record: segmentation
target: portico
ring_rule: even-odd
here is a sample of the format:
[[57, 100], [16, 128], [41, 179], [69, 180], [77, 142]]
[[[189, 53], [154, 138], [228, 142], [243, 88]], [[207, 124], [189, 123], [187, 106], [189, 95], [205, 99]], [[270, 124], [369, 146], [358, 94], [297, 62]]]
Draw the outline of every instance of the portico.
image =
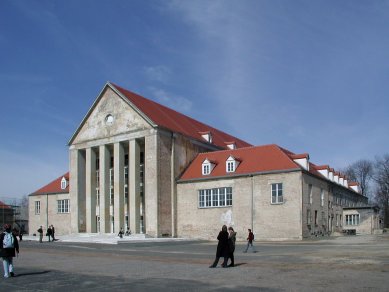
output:
[[78, 232], [97, 233], [117, 233], [120, 229], [129, 227], [132, 232], [139, 233], [145, 233], [145, 221], [146, 217], [145, 202], [145, 186], [144, 182], [145, 166], [144, 160], [145, 154], [145, 137], [135, 139], [93, 146], [86, 148], [74, 148], [70, 150], [71, 164], [71, 194], [77, 197], [77, 205], [72, 207], [72, 229]]

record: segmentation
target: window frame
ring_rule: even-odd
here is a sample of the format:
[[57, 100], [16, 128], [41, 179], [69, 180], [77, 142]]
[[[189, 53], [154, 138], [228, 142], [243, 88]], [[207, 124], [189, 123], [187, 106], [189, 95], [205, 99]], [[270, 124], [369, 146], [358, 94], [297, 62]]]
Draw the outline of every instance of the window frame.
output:
[[62, 177], [61, 182], [61, 189], [64, 190], [65, 190], [68, 184], [67, 185], [67, 181], [65, 177]]
[[209, 175], [210, 173], [211, 166], [210, 163], [203, 163], [202, 166], [202, 175]]
[[[284, 204], [284, 198], [283, 200], [284, 194], [284, 192], [283, 183], [271, 183], [270, 186], [270, 192], [271, 200], [271, 204], [274, 205]], [[273, 191], [275, 194], [275, 196], [274, 197], [273, 195]], [[273, 202], [273, 196], [275, 199]], [[272, 188], [275, 187], [275, 189]], [[282, 194], [279, 194], [280, 193]]]
[[312, 184], [308, 184], [308, 188], [309, 204], [312, 205], [313, 203], [313, 186]]
[[40, 215], [41, 206], [40, 201], [35, 201], [34, 207], [35, 211], [35, 215]]
[[198, 209], [212, 208], [216, 208], [231, 207], [233, 202], [232, 199], [232, 187], [218, 187], [220, 188], [200, 189], [198, 191]]
[[60, 214], [66, 214], [70, 213], [70, 199], [60, 199], [58, 200], [57, 201], [57, 213]]

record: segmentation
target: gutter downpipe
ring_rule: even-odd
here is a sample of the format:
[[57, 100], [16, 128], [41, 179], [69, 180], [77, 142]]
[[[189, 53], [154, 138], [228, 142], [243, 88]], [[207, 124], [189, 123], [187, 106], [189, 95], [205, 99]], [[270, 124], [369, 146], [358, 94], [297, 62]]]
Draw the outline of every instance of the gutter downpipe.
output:
[[250, 175], [251, 179], [251, 229], [253, 233], [254, 231], [254, 198], [253, 200], [254, 192], [254, 186], [253, 175]]
[[176, 194], [175, 175], [175, 171], [174, 173], [175, 167], [175, 135], [176, 134], [172, 133], [171, 138], [171, 144], [172, 142], [171, 151], [171, 183], [171, 225], [172, 232], [171, 237], [174, 237], [173, 238], [177, 237], [176, 230], [176, 214], [177, 210], [176, 205]]
[[46, 194], [46, 229], [48, 229], [48, 194]]

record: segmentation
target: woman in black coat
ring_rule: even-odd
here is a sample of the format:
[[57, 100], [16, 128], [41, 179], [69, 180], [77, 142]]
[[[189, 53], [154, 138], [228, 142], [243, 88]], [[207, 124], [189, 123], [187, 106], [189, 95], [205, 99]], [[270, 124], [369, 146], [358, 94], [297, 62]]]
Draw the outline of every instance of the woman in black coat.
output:
[[229, 250], [228, 239], [229, 235], [227, 231], [227, 226], [223, 224], [222, 229], [219, 233], [218, 238], [217, 236], [218, 242], [216, 256], [214, 263], [209, 267], [214, 269], [217, 265], [220, 258], [221, 257], [225, 258], [224, 259], [222, 266], [224, 268], [226, 268], [229, 255]]

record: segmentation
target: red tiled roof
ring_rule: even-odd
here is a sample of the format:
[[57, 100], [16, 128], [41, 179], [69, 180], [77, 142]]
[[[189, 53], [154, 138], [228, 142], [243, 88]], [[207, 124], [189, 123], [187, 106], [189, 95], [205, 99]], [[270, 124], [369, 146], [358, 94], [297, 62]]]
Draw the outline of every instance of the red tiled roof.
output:
[[348, 185], [351, 186], [359, 186], [359, 183], [357, 182], [348, 182]]
[[203, 123], [155, 102], [125, 89], [115, 84], [108, 83], [130, 101], [133, 105], [145, 115], [154, 123], [160, 127], [165, 128], [174, 132], [179, 133], [203, 142], [207, 142], [201, 137], [201, 133], [211, 133], [212, 137], [212, 144], [225, 149], [227, 148], [225, 143], [229, 141], [235, 141], [237, 148], [252, 146], [252, 145], [244, 141]]
[[0, 209], [11, 209], [11, 207], [3, 202], [1, 200], [0, 202]]
[[309, 155], [308, 153], [304, 153], [302, 154], [292, 154], [290, 155], [292, 159], [302, 159], [304, 158], [309, 159]]
[[[264, 172], [299, 169], [300, 168], [288, 155], [282, 148], [274, 144], [268, 145], [242, 148], [233, 150], [225, 150], [198, 154], [191, 164], [185, 171], [179, 180], [187, 180], [207, 178], [224, 177]], [[227, 173], [225, 164], [230, 155], [234, 157], [239, 157], [240, 162], [235, 172], [231, 173]], [[217, 164], [209, 175], [202, 175], [202, 164], [205, 159], [214, 161]]]
[[[303, 168], [292, 160], [295, 159], [308, 158], [310, 154], [296, 154], [275, 144], [270, 145], [256, 146], [243, 148], [232, 150], [225, 150], [198, 154], [193, 161], [181, 176], [180, 181], [202, 179], [226, 177], [240, 175], [247, 175], [264, 172], [263, 173], [275, 171], [289, 171]], [[229, 173], [226, 172], [226, 161], [230, 156], [235, 157], [239, 157], [240, 162], [235, 172]], [[310, 162], [308, 172], [317, 177], [328, 179], [317, 170], [321, 169], [329, 169], [334, 170], [327, 165], [317, 166]], [[202, 164], [205, 159], [213, 161], [216, 165], [209, 175], [202, 175]], [[358, 185], [358, 183], [350, 182], [347, 184], [350, 186]]]
[[44, 194], [59, 193], [68, 193], [69, 191], [69, 184], [68, 182], [67, 186], [65, 189], [61, 189], [61, 181], [63, 177], [69, 182], [69, 172], [68, 172], [63, 175], [59, 177], [53, 181], [41, 188], [31, 194], [32, 195]]

